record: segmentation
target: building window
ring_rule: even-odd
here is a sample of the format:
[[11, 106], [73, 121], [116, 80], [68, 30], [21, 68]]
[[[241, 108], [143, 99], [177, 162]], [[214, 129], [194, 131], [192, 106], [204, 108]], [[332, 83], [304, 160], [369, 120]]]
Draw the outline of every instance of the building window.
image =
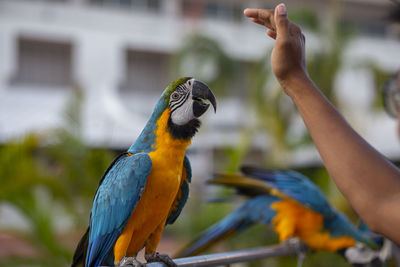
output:
[[161, 8], [161, 0], [89, 0], [90, 3], [93, 4], [105, 6], [127, 8], [138, 9], [142, 10], [155, 11], [159, 11]]
[[243, 6], [238, 2], [234, 2], [211, 0], [206, 1], [186, 0], [182, 0], [182, 11], [184, 16], [201, 16], [206, 17], [211, 19], [215, 19], [228, 21], [239, 22], [243, 20]]
[[207, 1], [206, 3], [205, 14], [207, 17], [215, 19], [219, 19], [229, 21], [239, 21], [243, 18], [242, 11], [242, 6], [237, 3], [230, 3], [226, 2], [226, 3], [218, 1]]
[[15, 75], [11, 80], [11, 84], [18, 84], [40, 86], [70, 86], [72, 83], [72, 45], [69, 43], [36, 40], [24, 38], [20, 38], [18, 41], [17, 70]]
[[146, 93], [144, 94], [153, 93], [160, 94], [170, 82], [168, 78], [169, 55], [160, 53], [137, 51], [127, 51], [126, 60], [126, 79], [121, 88], [123, 92], [128, 93]]

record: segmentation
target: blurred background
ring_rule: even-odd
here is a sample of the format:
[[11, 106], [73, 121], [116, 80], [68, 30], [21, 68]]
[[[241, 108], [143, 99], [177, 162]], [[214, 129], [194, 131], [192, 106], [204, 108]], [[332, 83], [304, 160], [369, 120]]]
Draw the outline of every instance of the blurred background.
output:
[[[216, 171], [237, 171], [241, 164], [295, 169], [312, 178], [322, 189], [335, 206], [357, 223], [357, 217], [331, 182], [292, 102], [283, 94], [270, 70], [269, 56], [273, 43], [261, 26], [253, 24], [242, 15], [245, 7], [274, 8], [280, 1], [264, 0], [0, 0], [0, 266], [68, 266], [76, 245], [87, 226], [93, 196], [100, 178], [114, 157], [128, 148], [141, 131], [163, 89], [179, 76], [192, 76], [209, 84], [218, 99], [218, 113], [208, 112], [203, 118], [203, 125], [188, 151], [192, 165], [193, 175], [190, 198], [179, 220], [164, 232], [159, 251], [173, 254], [201, 231], [227, 214], [244, 199], [238, 198], [224, 203], [206, 202], [211, 198], [230, 198], [234, 192], [204, 184]], [[307, 59], [310, 75], [356, 130], [382, 153], [394, 162], [400, 161], [400, 148], [396, 133], [396, 122], [384, 113], [380, 91], [384, 81], [400, 69], [400, 27], [384, 20], [393, 4], [388, 0], [287, 0], [289, 17], [303, 28], [307, 41]], [[210, 253], [278, 243], [277, 236], [264, 226], [257, 226], [212, 248]], [[348, 266], [340, 256], [322, 252], [308, 255], [304, 266]], [[294, 266], [296, 259], [288, 257], [234, 265], [244, 266]]]

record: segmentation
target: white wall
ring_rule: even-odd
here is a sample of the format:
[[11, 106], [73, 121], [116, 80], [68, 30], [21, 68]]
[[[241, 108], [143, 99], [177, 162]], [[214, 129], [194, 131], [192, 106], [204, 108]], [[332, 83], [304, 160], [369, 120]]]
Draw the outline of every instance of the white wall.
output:
[[[18, 36], [32, 37], [37, 39], [54, 40], [71, 43], [73, 47], [73, 68], [74, 78], [85, 90], [87, 98], [84, 108], [84, 136], [88, 143], [96, 146], [127, 147], [140, 132], [154, 104], [140, 105], [158, 99], [155, 95], [144, 98], [141, 95], [123, 102], [117, 88], [125, 76], [125, 49], [156, 51], [170, 54], [178, 49], [187, 35], [193, 32], [202, 32], [217, 39], [231, 56], [241, 60], [249, 61], [258, 59], [270, 49], [274, 42], [266, 37], [264, 29], [247, 21], [240, 23], [235, 23], [212, 20], [196, 20], [180, 19], [177, 1], [165, 1], [161, 14], [138, 12], [89, 6], [77, 0], [75, 5], [65, 4], [48, 4], [50, 2], [2, 0], [0, 6], [0, 139], [4, 141], [32, 130], [39, 130], [62, 125], [62, 111], [72, 88], [45, 89], [41, 88], [17, 88], [9, 85], [9, 79], [15, 73], [17, 60], [16, 45]], [[384, 69], [392, 71], [400, 68], [400, 41], [362, 37], [352, 41], [344, 54], [344, 67], [337, 79], [338, 95], [342, 100], [345, 115], [349, 113], [349, 119], [356, 129], [386, 155], [399, 158], [400, 152], [394, 131], [395, 123], [383, 114], [372, 114], [369, 109], [370, 93], [370, 74], [358, 63], [369, 59], [377, 63]], [[204, 127], [193, 143], [193, 148], [204, 148], [211, 149], [218, 146], [238, 143], [238, 133], [227, 133], [217, 129], [219, 125], [240, 128], [245, 120], [240, 116], [247, 111], [239, 112], [240, 100], [220, 99], [217, 115], [208, 114], [205, 118]], [[306, 33], [308, 54], [317, 48], [319, 43], [315, 36]], [[319, 160], [314, 149], [314, 156], [306, 157], [295, 157], [293, 161], [300, 163], [310, 161]], [[137, 105], [143, 107], [143, 113], [133, 113], [131, 107]], [[229, 136], [224, 139], [218, 136]]]

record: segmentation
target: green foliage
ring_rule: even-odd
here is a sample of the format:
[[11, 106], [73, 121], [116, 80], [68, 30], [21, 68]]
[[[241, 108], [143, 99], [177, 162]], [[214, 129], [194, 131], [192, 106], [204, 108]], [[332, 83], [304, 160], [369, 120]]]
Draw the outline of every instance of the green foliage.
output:
[[218, 97], [226, 93], [232, 83], [230, 82], [235, 78], [236, 70], [236, 64], [225, 52], [217, 41], [209, 37], [198, 34], [196, 34], [187, 37], [187, 40], [175, 57], [174, 64], [175, 68], [180, 75], [184, 74], [195, 77], [207, 83], [213, 90]]
[[249, 86], [250, 90], [250, 99], [251, 107], [255, 110], [257, 117], [257, 121], [256, 130], [266, 132], [266, 141], [269, 145], [268, 154], [265, 160], [268, 166], [280, 167], [282, 168], [287, 166], [288, 160], [288, 143], [286, 140], [286, 133], [288, 129], [290, 118], [291, 117], [290, 112], [282, 112], [283, 99], [285, 96], [282, 90], [278, 90], [273, 88], [268, 78], [272, 76], [272, 71], [268, 62], [269, 58], [265, 57], [253, 66], [251, 82]]
[[56, 256], [51, 255], [49, 256], [44, 256], [32, 258], [14, 256], [5, 258], [0, 258], [0, 266], [19, 266], [40, 267], [45, 267], [64, 266], [68, 266], [69, 262], [64, 259], [56, 257]]
[[312, 11], [308, 9], [299, 9], [292, 12], [292, 11], [288, 14], [288, 18], [293, 22], [296, 24], [301, 25], [302, 28], [306, 28], [313, 31], [317, 31], [319, 24], [318, 18], [315, 12]]
[[336, 253], [333, 253], [324, 251], [320, 251], [318, 252], [310, 253], [308, 254], [303, 266], [306, 267], [316, 266], [323, 267], [350, 267], [351, 265], [343, 257]]
[[[53, 174], [61, 186], [67, 191], [69, 195], [74, 196], [74, 200], [67, 205], [72, 205], [71, 212], [82, 212], [87, 214], [90, 209], [92, 200], [99, 181], [105, 171], [114, 158], [115, 154], [103, 149], [94, 149], [87, 146], [80, 140], [70, 135], [65, 131], [61, 130], [57, 133], [59, 141], [55, 144], [42, 149], [46, 156], [46, 163], [48, 168], [53, 169]], [[88, 217], [82, 221], [82, 217], [77, 217], [82, 225], [87, 224]]]
[[348, 33], [341, 31], [337, 30], [334, 35], [330, 38], [326, 40], [329, 47], [325, 50], [315, 53], [311, 56], [307, 62], [307, 68], [310, 76], [315, 83], [327, 97], [331, 102], [336, 103], [334, 92], [334, 80], [341, 65], [341, 52], [345, 46], [347, 42], [349, 37]]
[[190, 200], [185, 207], [184, 211], [176, 222], [165, 230], [172, 233], [187, 242], [187, 238], [191, 236], [196, 235], [211, 225], [220, 220], [229, 213], [233, 211], [234, 206], [231, 202], [219, 203], [205, 203], [203, 199], [202, 199], [197, 196], [191, 196]]
[[91, 149], [80, 140], [80, 97], [79, 93], [73, 96], [66, 112], [66, 123], [69, 128], [65, 129], [58, 129], [39, 134], [31, 134], [21, 140], [12, 141], [0, 148], [0, 184], [0, 202], [9, 204], [21, 213], [29, 223], [31, 227], [31, 231], [25, 235], [27, 240], [39, 251], [37, 257], [31, 258], [7, 258], [0, 261], [1, 266], [49, 266], [64, 265], [71, 261], [72, 250], [59, 238], [54, 226], [54, 207], [58, 207], [79, 226], [87, 225], [91, 202], [99, 180], [114, 157], [114, 153], [103, 149]]
[[228, 163], [225, 169], [228, 172], [234, 172], [236, 171], [243, 161], [249, 149], [249, 146], [254, 133], [253, 130], [249, 129], [250, 130], [245, 130], [241, 132], [241, 137], [239, 142], [235, 148], [227, 148], [225, 149], [225, 153], [228, 157]]
[[50, 176], [34, 159], [34, 155], [37, 150], [39, 140], [37, 136], [31, 135], [20, 143], [13, 142], [0, 148], [0, 164], [2, 167], [0, 170], [0, 180], [2, 185], [0, 188], [0, 202], [10, 204], [21, 212], [31, 223], [33, 230], [33, 234], [32, 239], [47, 253], [66, 258], [68, 255], [67, 250], [60, 245], [55, 239], [51, 216], [46, 211], [40, 204], [35, 193], [35, 189], [40, 188], [45, 188], [51, 195], [53, 199], [67, 202], [70, 201], [70, 197], [61, 185]]
[[372, 107], [375, 111], [382, 110], [384, 107], [383, 99], [382, 94], [383, 87], [386, 81], [391, 78], [395, 75], [395, 73], [384, 71], [386, 70], [381, 69], [378, 65], [373, 62], [368, 62], [364, 64], [366, 67], [372, 71], [374, 78], [374, 87], [376, 90], [375, 92], [377, 97], [374, 98], [374, 103], [373, 101]]

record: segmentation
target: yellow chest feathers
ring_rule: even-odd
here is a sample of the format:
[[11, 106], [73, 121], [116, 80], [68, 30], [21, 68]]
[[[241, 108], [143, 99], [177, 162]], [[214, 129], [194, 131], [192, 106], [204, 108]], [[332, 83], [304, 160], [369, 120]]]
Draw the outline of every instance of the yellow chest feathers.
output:
[[153, 147], [154, 151], [150, 152], [149, 155], [152, 161], [152, 170], [150, 174], [149, 179], [155, 183], [154, 186], [158, 186], [160, 183], [164, 186], [163, 190], [169, 187], [173, 187], [177, 190], [181, 182], [182, 175], [183, 161], [185, 155], [186, 149], [190, 144], [192, 140], [183, 140], [174, 138], [169, 132], [167, 128], [168, 122], [170, 115], [170, 110], [167, 108], [160, 117], [157, 122], [157, 128], [155, 132], [156, 137], [156, 141]]

